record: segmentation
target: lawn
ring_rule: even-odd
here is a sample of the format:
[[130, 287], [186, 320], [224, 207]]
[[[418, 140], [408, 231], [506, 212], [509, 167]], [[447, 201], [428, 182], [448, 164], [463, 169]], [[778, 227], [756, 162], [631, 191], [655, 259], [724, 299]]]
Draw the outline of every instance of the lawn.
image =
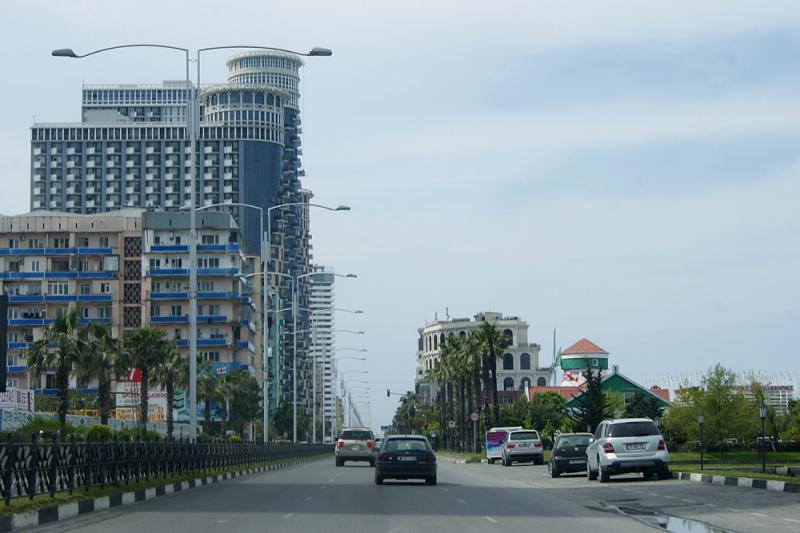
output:
[[[727, 452], [723, 454], [716, 452], [708, 452], [704, 454], [704, 461], [710, 464], [714, 463], [725, 464], [744, 464], [761, 465], [761, 458], [759, 453], [754, 451], [748, 451], [746, 452]], [[791, 464], [800, 465], [800, 452], [774, 452], [768, 451], [766, 455], [766, 463], [772, 465], [782, 465]], [[700, 456], [699, 452], [670, 452], [670, 459], [672, 462], [681, 461], [692, 461], [699, 464], [700, 460]]]

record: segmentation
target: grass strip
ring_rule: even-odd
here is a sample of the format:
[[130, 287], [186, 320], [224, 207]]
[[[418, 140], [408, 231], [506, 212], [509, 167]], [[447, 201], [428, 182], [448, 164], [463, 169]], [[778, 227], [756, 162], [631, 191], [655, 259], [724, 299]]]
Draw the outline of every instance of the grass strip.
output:
[[[718, 461], [733, 461], [745, 463], [761, 463], [761, 458], [758, 452], [727, 452], [723, 454], [716, 452], [708, 452], [704, 454], [704, 459], [709, 462]], [[800, 463], [800, 452], [773, 452], [768, 450], [766, 456], [768, 462], [773, 463]], [[697, 452], [670, 452], [670, 459], [673, 461], [695, 461], [699, 463], [701, 455]]]
[[759, 472], [742, 471], [732, 470], [716, 470], [707, 468], [702, 470], [698, 468], [686, 468], [678, 465], [674, 466], [670, 465], [670, 470], [674, 472], [683, 472], [708, 475], [713, 475], [739, 477], [768, 480], [789, 482], [794, 483], [800, 483], [800, 479], [792, 476], [785, 476], [773, 474], [766, 474]]
[[279, 464], [286, 461], [299, 459], [306, 460], [314, 460], [329, 456], [331, 454], [319, 454], [307, 456], [292, 457], [266, 462], [241, 465], [224, 468], [163, 477], [154, 477], [147, 480], [141, 479], [124, 483], [106, 485], [105, 487], [93, 486], [87, 491], [83, 488], [76, 488], [71, 495], [68, 491], [59, 491], [52, 497], [48, 494], [38, 494], [31, 500], [26, 497], [20, 497], [11, 500], [10, 505], [0, 507], [0, 516], [28, 512], [64, 504], [81, 501], [128, 492], [132, 492], [180, 482], [228, 473], [264, 467], [275, 464]]

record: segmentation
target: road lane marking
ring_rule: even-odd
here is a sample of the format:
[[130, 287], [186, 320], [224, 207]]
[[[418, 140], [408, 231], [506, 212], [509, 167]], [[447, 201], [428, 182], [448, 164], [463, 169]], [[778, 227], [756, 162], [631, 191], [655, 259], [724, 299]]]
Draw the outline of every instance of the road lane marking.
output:
[[742, 512], [742, 510], [741, 509], [731, 508], [726, 508], [726, 510], [734, 512]]
[[323, 490], [327, 487], [323, 485], [324, 486], [320, 486], [319, 489], [319, 490]]
[[750, 514], [754, 516], [760, 517], [763, 518], [767, 518], [767, 515], [761, 514], [762, 513], [751, 512]]
[[334, 481], [334, 479], [332, 478], [328, 480], [328, 483], [333, 483]]
[[468, 503], [464, 500], [460, 498], [457, 498], [457, 502], [458, 501], [463, 504], [467, 504]]
[[305, 501], [310, 501], [314, 498], [311, 496], [307, 496], [305, 499]]
[[718, 506], [714, 504], [707, 504], [709, 503], [705, 504], [705, 506], [712, 507], [712, 508], [716, 508]]
[[498, 521], [489, 516], [484, 516], [485, 519], [490, 522], [496, 524], [498, 523]]
[[689, 499], [682, 499], [681, 501], [688, 503], [697, 503], [696, 501]]
[[800, 520], [788, 518], [784, 518], [783, 520], [794, 523], [800, 523]]
[[648, 494], [653, 497], [657, 497], [660, 495], [656, 493], [651, 493], [653, 492], [649, 493]]
[[287, 513], [282, 517], [285, 519], [291, 518], [294, 514], [295, 513]]
[[670, 496], [669, 495], [665, 495], [664, 498], [671, 499], [677, 499], [676, 497]]

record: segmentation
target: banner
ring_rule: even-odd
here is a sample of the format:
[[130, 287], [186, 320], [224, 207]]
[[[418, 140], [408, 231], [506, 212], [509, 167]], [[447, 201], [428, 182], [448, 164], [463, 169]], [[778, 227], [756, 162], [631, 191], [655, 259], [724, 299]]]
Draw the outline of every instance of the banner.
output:
[[[115, 395], [116, 417], [123, 420], [139, 420], [140, 396], [140, 383], [136, 381], [118, 381], [116, 385]], [[158, 387], [150, 387], [148, 390], [148, 420], [155, 422], [162, 422], [166, 420], [166, 411], [167, 403], [166, 392], [162, 389]]]
[[32, 412], [34, 409], [34, 392], [31, 390], [26, 390], [9, 387], [6, 392], [0, 393], [0, 409], [24, 412]]

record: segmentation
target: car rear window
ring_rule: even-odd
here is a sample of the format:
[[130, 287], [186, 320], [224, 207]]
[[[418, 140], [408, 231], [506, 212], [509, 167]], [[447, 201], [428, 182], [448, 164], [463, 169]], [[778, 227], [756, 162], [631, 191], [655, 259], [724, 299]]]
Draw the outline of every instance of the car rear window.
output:
[[568, 446], [588, 446], [591, 436], [573, 435], [559, 438], [556, 445], [557, 447]]
[[645, 436], [660, 435], [660, 432], [654, 423], [649, 421], [644, 421], [640, 422], [627, 422], [609, 425], [608, 437], [634, 437]]
[[534, 431], [526, 431], [524, 432], [514, 432], [510, 434], [510, 441], [529, 440], [539, 440], [538, 432]]
[[426, 441], [419, 439], [392, 439], [385, 442], [382, 447], [382, 451], [389, 452], [416, 451], [428, 452], [428, 447]]
[[343, 432], [341, 438], [345, 440], [369, 440], [373, 439], [372, 433], [368, 431], [349, 430]]

